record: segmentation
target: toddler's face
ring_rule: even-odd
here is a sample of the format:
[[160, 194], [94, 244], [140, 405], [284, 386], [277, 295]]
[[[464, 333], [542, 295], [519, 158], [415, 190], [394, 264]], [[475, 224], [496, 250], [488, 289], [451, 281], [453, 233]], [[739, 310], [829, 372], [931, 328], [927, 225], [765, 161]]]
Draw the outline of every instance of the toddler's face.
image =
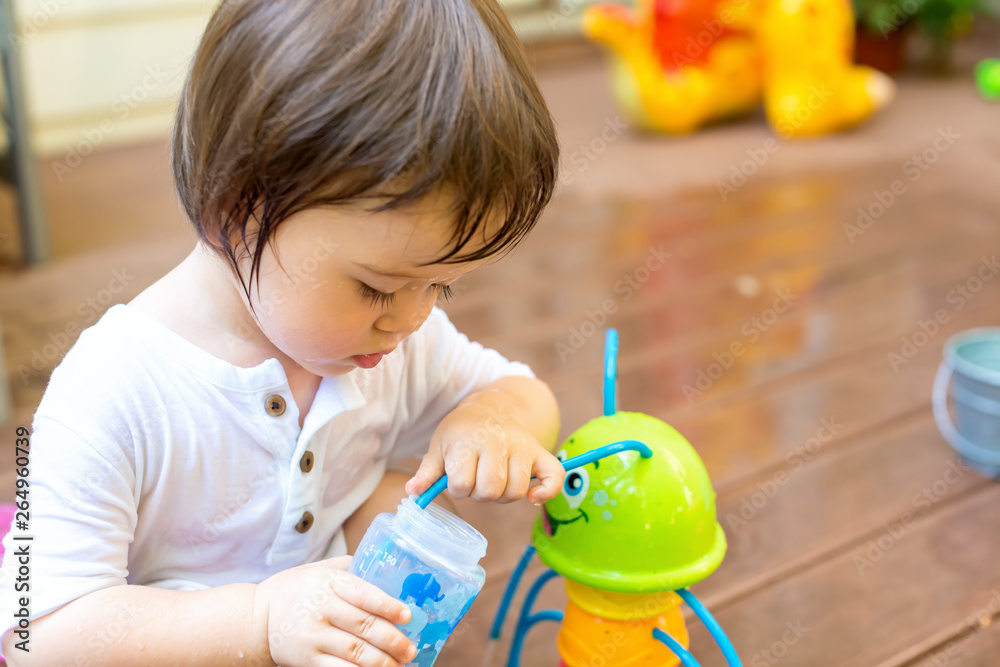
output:
[[[337, 376], [358, 367], [371, 368], [425, 321], [443, 289], [487, 260], [454, 264], [424, 264], [441, 256], [449, 244], [452, 228], [450, 219], [444, 213], [445, 200], [432, 196], [407, 209], [370, 214], [355, 207], [304, 210], [284, 221], [263, 253], [259, 281], [251, 291], [258, 326], [271, 343], [307, 371], [322, 376]], [[245, 277], [249, 272], [249, 259], [240, 268]]]

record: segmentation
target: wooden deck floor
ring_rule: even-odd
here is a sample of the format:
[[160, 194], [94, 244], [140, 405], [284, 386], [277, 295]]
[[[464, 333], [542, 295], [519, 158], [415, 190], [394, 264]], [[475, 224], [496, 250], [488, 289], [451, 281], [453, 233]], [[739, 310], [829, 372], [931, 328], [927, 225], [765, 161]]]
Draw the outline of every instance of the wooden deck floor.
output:
[[[858, 131], [805, 143], [784, 144], [723, 200], [719, 188], [771, 135], [759, 119], [713, 129], [686, 139], [644, 138], [626, 130], [589, 158], [581, 151], [617, 121], [602, 67], [596, 64], [540, 73], [564, 142], [568, 179], [541, 225], [514, 256], [473, 275], [448, 310], [460, 330], [532, 366], [553, 387], [562, 405], [564, 435], [599, 413], [603, 326], [620, 330], [620, 407], [661, 417], [684, 433], [704, 458], [718, 493], [718, 512], [730, 543], [727, 558], [716, 574], [694, 588], [724, 626], [747, 666], [1000, 665], [1000, 485], [961, 466], [933, 425], [930, 388], [945, 339], [966, 328], [1000, 324], [1000, 282], [995, 258], [1000, 247], [997, 109], [977, 100], [967, 79], [905, 82], [896, 105]], [[60, 335], [68, 323], [91, 324], [79, 306], [107, 286], [116, 268], [135, 276], [113, 299], [125, 302], [178, 261], [193, 244], [173, 203], [162, 144], [93, 155], [61, 183], [45, 172], [56, 258], [46, 267], [0, 274], [0, 298], [7, 363], [17, 414], [4, 433], [29, 420], [51, 368], [65, 350]], [[490, 539], [487, 586], [439, 662], [443, 667], [500, 666], [510, 637], [486, 651], [489, 623], [509, 574], [528, 538], [534, 507], [462, 505], [464, 514]], [[555, 628], [541, 625], [529, 637], [522, 665], [556, 667]], [[691, 623], [693, 651], [705, 667], [725, 664], [703, 628]], [[905, 188], [889, 206], [874, 206], [897, 179]], [[0, 460], [0, 486], [9, 497], [12, 461]], [[560, 608], [566, 596], [553, 585], [542, 601]], [[639, 270], [655, 254], [670, 254], [653, 271]], [[871, 223], [856, 227], [860, 208], [873, 212]], [[914, 168], [913, 156], [924, 156], [927, 169]], [[629, 278], [637, 289], [614, 289]], [[0, 222], [12, 235], [8, 213]]]

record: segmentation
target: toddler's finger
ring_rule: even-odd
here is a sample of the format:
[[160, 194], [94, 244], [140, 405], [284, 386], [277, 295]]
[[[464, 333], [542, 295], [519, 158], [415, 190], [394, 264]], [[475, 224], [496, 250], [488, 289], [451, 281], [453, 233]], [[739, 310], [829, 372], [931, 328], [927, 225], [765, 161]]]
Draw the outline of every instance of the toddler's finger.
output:
[[531, 478], [531, 469], [530, 462], [518, 457], [511, 457], [507, 463], [507, 477], [506, 488], [502, 496], [497, 502], [505, 504], [519, 500], [524, 497], [529, 489]]
[[359, 609], [385, 619], [394, 624], [404, 624], [410, 621], [411, 615], [409, 608], [400, 600], [389, 595], [374, 585], [346, 572], [342, 572], [333, 579], [333, 590], [342, 600]]
[[533, 472], [535, 477], [539, 480], [540, 484], [529, 490], [527, 497], [529, 501], [537, 505], [552, 499], [560, 492], [565, 476], [565, 469], [557, 458], [546, 452], [535, 461]]
[[479, 452], [476, 471], [475, 484], [471, 497], [478, 501], [492, 501], [500, 499], [504, 494], [508, 484], [508, 463], [507, 454], [500, 448], [490, 448]]
[[[343, 660], [345, 665], [364, 667], [399, 667], [404, 663], [410, 661], [416, 654], [415, 648], [407, 648], [398, 659], [393, 653], [387, 652], [352, 633], [339, 628], [330, 627], [327, 631], [320, 632], [316, 642], [316, 647], [322, 654]], [[412, 643], [406, 642], [412, 647]], [[337, 660], [334, 664], [340, 664]]]
[[455, 498], [464, 498], [470, 495], [475, 485], [478, 465], [478, 453], [470, 448], [463, 446], [452, 447], [445, 461], [445, 469], [448, 475], [448, 491]]
[[[386, 620], [352, 605], [343, 599], [339, 599], [325, 609], [325, 617], [328, 623], [342, 632], [325, 632], [322, 639], [324, 652], [349, 660], [354, 664], [370, 664], [375, 665], [404, 663], [413, 659], [416, 654], [416, 647], [396, 626]], [[366, 662], [358, 661], [363, 658]]]
[[444, 474], [444, 462], [436, 451], [430, 451], [423, 459], [418, 469], [412, 478], [406, 483], [405, 488], [406, 493], [413, 495], [419, 495], [425, 491]]

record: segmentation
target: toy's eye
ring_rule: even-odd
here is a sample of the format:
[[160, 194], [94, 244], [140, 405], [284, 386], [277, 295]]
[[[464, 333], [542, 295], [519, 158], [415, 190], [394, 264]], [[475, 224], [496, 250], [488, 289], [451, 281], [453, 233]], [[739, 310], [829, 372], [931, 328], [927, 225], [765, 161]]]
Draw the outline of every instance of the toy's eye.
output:
[[565, 450], [560, 450], [556, 455], [558, 459], [559, 460], [565, 462], [568, 458], [567, 454]]
[[586, 497], [589, 487], [589, 473], [584, 468], [579, 468], [571, 471], [566, 475], [563, 487], [563, 493], [569, 503], [570, 507], [574, 509], [579, 506], [582, 501]]

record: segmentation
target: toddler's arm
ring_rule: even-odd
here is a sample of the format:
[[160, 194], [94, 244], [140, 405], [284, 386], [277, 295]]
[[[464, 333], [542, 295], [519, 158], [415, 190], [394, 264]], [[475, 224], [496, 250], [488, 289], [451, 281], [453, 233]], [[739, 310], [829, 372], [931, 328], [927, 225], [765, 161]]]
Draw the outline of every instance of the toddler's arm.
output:
[[342, 557], [295, 567], [275, 575], [259, 584], [233, 584], [200, 591], [174, 591], [134, 585], [115, 586], [90, 593], [31, 623], [30, 653], [16, 649], [12, 630], [3, 636], [3, 652], [12, 667], [67, 665], [113, 667], [189, 665], [193, 667], [235, 665], [258, 667], [315, 665], [319, 655], [337, 656], [347, 663], [367, 667], [394, 667], [412, 658], [416, 649], [393, 624], [409, 621], [409, 611], [404, 604], [346, 572], [350, 557]]

